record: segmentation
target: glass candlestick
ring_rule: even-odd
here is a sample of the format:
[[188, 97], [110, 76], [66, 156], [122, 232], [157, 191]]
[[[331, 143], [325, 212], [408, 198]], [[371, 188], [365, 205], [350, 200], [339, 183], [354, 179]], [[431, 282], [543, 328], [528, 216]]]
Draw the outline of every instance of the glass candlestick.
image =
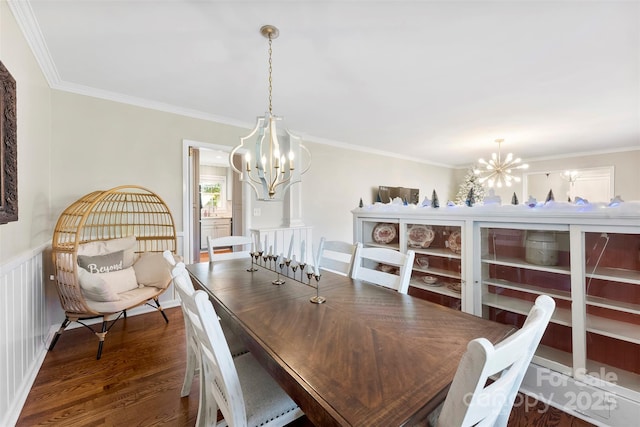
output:
[[310, 302], [314, 303], [315, 304], [321, 304], [327, 301], [326, 300], [323, 296], [319, 296], [319, 283], [321, 276], [321, 274], [313, 274], [314, 279], [315, 277], [316, 283], [316, 295], [310, 298]]
[[304, 279], [305, 272], [305, 268], [307, 265], [304, 261], [299, 263], [301, 273], [301, 277], [300, 282], [304, 282], [303, 277]]
[[251, 266], [246, 271], [250, 272], [254, 272], [258, 270], [254, 266], [254, 256], [257, 260], [257, 252], [253, 251], [254, 252], [250, 252], [249, 255], [251, 262]]
[[273, 283], [271, 284], [277, 285], [281, 285], [285, 283], [285, 281], [284, 280], [280, 278], [280, 273], [285, 264], [284, 260], [282, 256], [278, 256], [276, 260], [276, 267], [275, 269], [277, 274], [277, 278], [271, 282]]
[[311, 278], [315, 275], [314, 274], [312, 267], [309, 265], [307, 265], [306, 276], [307, 274], [308, 282], [309, 286], [311, 282]]

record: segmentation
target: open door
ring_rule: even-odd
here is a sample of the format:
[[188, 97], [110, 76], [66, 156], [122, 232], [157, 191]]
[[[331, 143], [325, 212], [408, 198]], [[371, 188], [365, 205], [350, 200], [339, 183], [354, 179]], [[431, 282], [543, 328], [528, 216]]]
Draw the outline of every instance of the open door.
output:
[[200, 185], [200, 149], [191, 146], [189, 150], [190, 156], [191, 174], [189, 182], [193, 184], [189, 187], [191, 204], [191, 216], [192, 232], [191, 247], [192, 259], [194, 263], [200, 262], [200, 256], [201, 250], [200, 246], [201, 238], [201, 214]]
[[[240, 181], [238, 174], [234, 173], [229, 164], [229, 153], [232, 147], [211, 144], [188, 140], [183, 140], [183, 216], [184, 226], [183, 256], [186, 263], [192, 263], [206, 261], [201, 255], [206, 249], [202, 239], [208, 235], [213, 235], [210, 227], [212, 219], [219, 219], [218, 207], [212, 210], [209, 205], [203, 206], [201, 186], [211, 182], [211, 178], [219, 178], [223, 184], [226, 203], [223, 209], [230, 217], [231, 226], [229, 235], [248, 235], [251, 219], [248, 215], [251, 210], [251, 192], [246, 188], [246, 184]], [[242, 164], [242, 153], [235, 155], [235, 162]]]

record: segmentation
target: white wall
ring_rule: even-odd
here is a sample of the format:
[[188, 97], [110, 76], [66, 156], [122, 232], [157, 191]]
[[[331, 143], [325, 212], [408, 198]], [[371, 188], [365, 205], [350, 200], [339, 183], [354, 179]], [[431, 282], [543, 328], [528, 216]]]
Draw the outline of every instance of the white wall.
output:
[[44, 357], [44, 344], [49, 324], [45, 306], [45, 292], [42, 275], [43, 249], [51, 236], [50, 213], [51, 196], [49, 184], [51, 176], [49, 162], [51, 151], [51, 101], [50, 90], [6, 2], [2, 0], [0, 4], [0, 59], [16, 81], [17, 93], [18, 195], [18, 221], [0, 225], [0, 425], [13, 425], [18, 416], [33, 380]]

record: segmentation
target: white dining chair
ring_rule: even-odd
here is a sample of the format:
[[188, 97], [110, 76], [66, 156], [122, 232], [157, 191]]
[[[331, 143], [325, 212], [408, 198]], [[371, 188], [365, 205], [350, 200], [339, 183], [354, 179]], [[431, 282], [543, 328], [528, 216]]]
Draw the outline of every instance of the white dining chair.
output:
[[176, 266], [174, 282], [181, 293], [181, 303], [186, 314], [190, 320], [192, 329], [197, 339], [200, 352], [202, 391], [204, 398], [200, 402], [201, 406], [198, 412], [203, 414], [203, 425], [216, 426], [217, 410], [220, 410], [228, 426], [283, 426], [302, 416], [303, 412], [256, 360], [249, 352], [233, 359], [218, 318], [206, 292], [199, 290], [192, 294], [188, 294], [188, 283], [190, 279], [186, 271]]
[[[189, 317], [181, 304], [185, 326], [186, 348], [186, 369], [180, 396], [184, 397], [189, 395], [194, 376], [200, 374], [200, 366], [201, 366], [199, 345], [196, 337]], [[174, 259], [170, 251], [165, 251], [163, 254], [168, 263], [173, 266], [172, 275], [174, 286], [181, 300], [185, 291], [191, 296], [195, 291], [192, 282], [182, 262], [176, 264]], [[248, 352], [244, 344], [236, 334], [228, 330], [228, 327], [224, 332], [233, 358]], [[204, 421], [200, 413], [200, 408], [204, 407], [203, 403], [204, 393], [203, 387], [204, 383], [200, 377], [200, 392], [199, 394], [200, 402], [196, 425], [201, 426]], [[180, 289], [175, 283], [176, 275], [183, 274], [187, 278]]]
[[[405, 254], [389, 248], [369, 247], [364, 247], [359, 241], [356, 245], [351, 278], [361, 280], [397, 290], [400, 293], [407, 294], [415, 255], [414, 250], [408, 250]], [[398, 269], [399, 274], [394, 274], [393, 269]], [[387, 269], [391, 271], [384, 271]]]
[[[207, 242], [209, 258], [209, 261], [212, 262], [244, 258], [249, 260], [250, 246], [253, 240], [249, 237], [245, 236], [228, 236], [216, 238], [212, 238], [211, 236], [207, 236]], [[223, 248], [234, 247], [237, 246], [243, 247], [241, 251], [236, 251], [219, 253], [215, 253], [215, 248]]]
[[[429, 416], [429, 425], [440, 427], [492, 426], [503, 427], [507, 424], [512, 407], [523, 378], [548, 324], [555, 307], [555, 301], [547, 295], [541, 295], [536, 300], [522, 328], [494, 346], [485, 338], [475, 339], [469, 342], [466, 353], [463, 355], [444, 403]], [[495, 377], [495, 381], [487, 384], [489, 377]]]
[[336, 273], [345, 276], [350, 276], [352, 269], [356, 245], [342, 241], [332, 241], [326, 240], [323, 236], [320, 243], [321, 252], [320, 254], [319, 265], [320, 269]]

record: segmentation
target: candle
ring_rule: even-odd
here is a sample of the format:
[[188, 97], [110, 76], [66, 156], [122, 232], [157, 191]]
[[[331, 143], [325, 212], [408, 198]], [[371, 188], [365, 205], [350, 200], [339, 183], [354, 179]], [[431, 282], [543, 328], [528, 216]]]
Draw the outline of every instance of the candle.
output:
[[266, 252], [268, 247], [269, 249], [268, 240], [268, 235], [265, 235], [264, 242], [264, 249]]
[[305, 251], [305, 242], [303, 239], [301, 242], [301, 249], [300, 262], [306, 264]]
[[293, 232], [291, 236], [290, 243], [288, 252], [288, 256], [287, 259], [291, 259], [292, 257], [293, 245], [294, 241], [294, 237]]
[[255, 249], [256, 249], [255, 247], [255, 243], [252, 238], [251, 247], [251, 253], [255, 253], [256, 252]]
[[268, 255], [272, 255], [274, 254], [273, 250], [273, 246], [269, 246], [269, 250]]
[[317, 267], [316, 275], [317, 274], [319, 274], [319, 268], [323, 250], [324, 244], [324, 239], [325, 238], [321, 239], [316, 256], [315, 264]]
[[274, 250], [274, 254], [277, 254], [278, 250], [277, 240], [277, 232], [275, 232], [274, 235], [274, 241], [273, 246]]

